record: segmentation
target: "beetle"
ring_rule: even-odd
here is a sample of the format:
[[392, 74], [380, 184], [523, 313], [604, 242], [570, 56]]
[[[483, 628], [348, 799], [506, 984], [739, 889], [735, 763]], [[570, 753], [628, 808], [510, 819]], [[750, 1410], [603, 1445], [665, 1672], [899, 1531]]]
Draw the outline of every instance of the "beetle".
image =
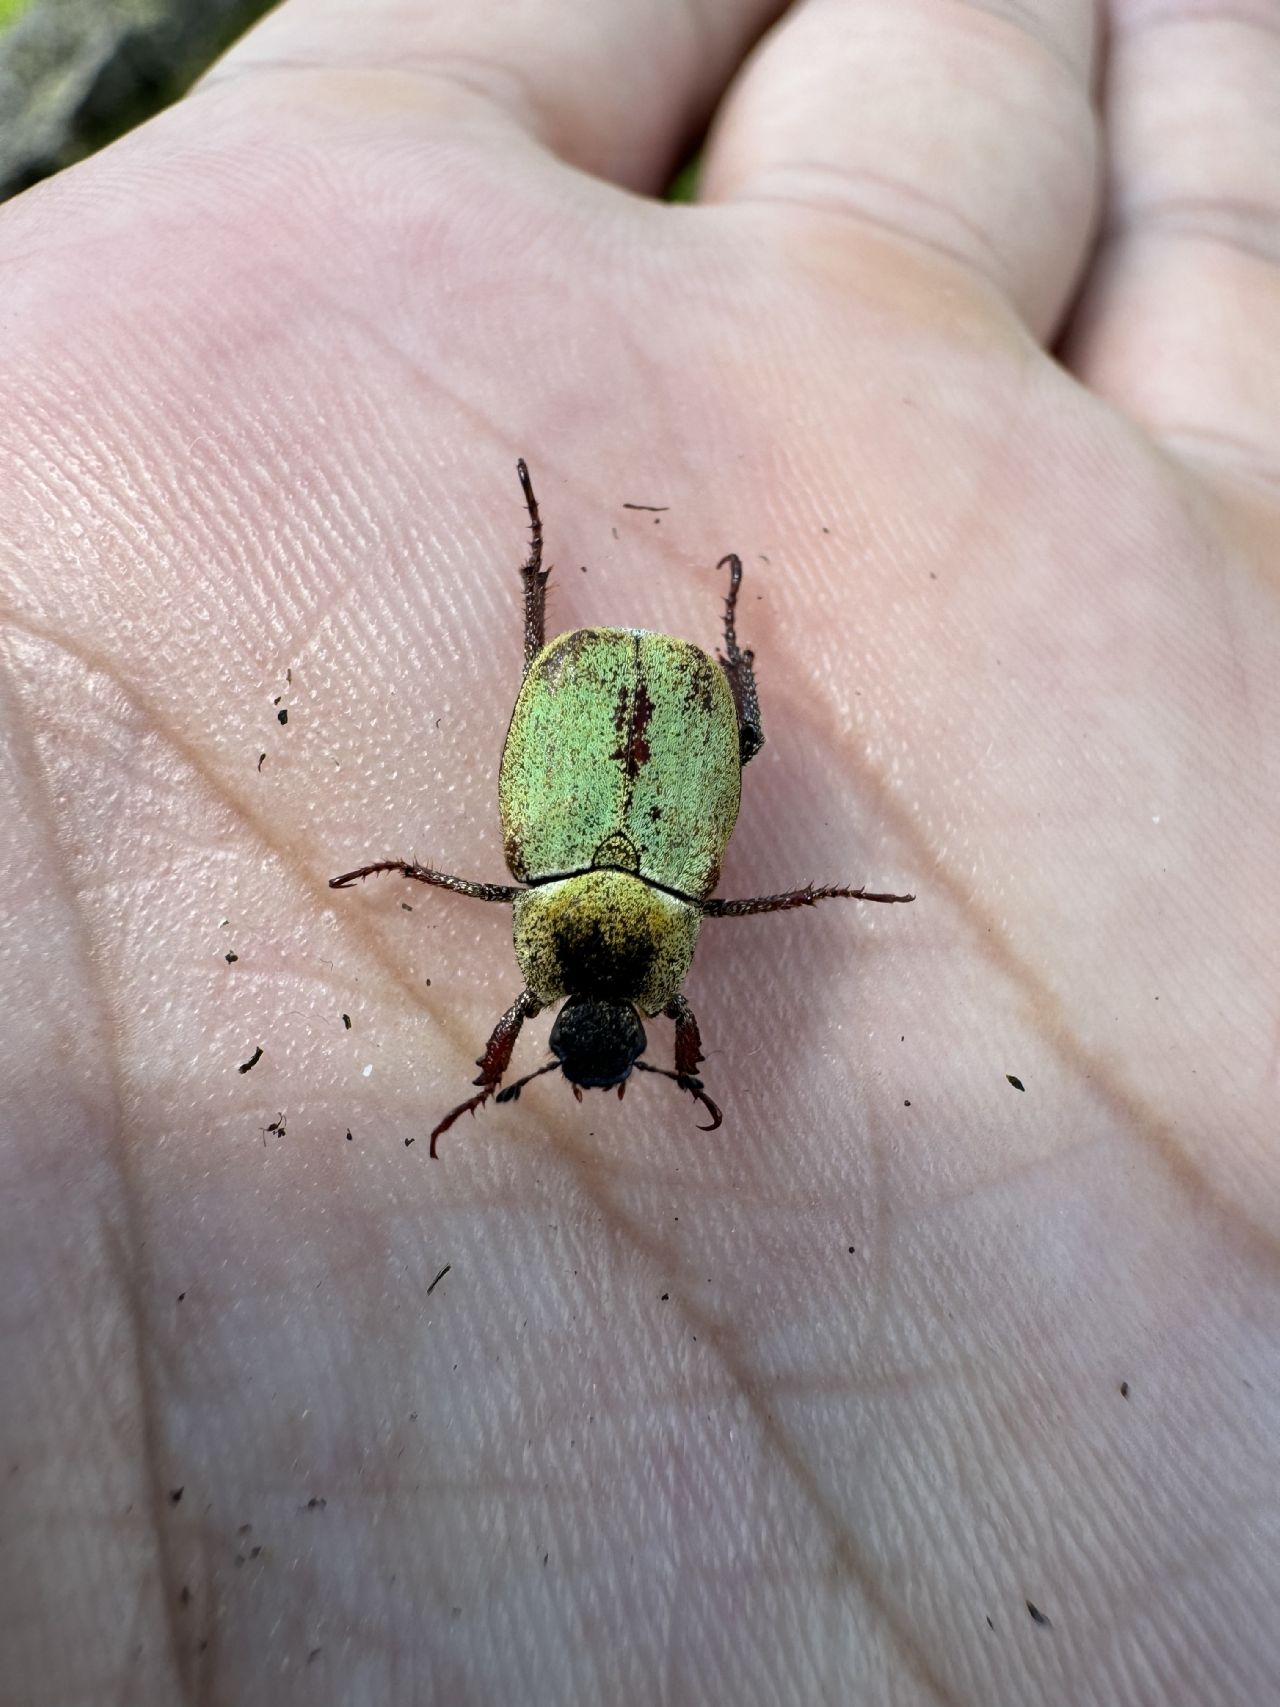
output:
[[[531, 545], [521, 571], [524, 599], [524, 672], [499, 767], [499, 804], [506, 860], [516, 886], [472, 881], [403, 860], [377, 860], [329, 880], [336, 890], [385, 871], [513, 909], [514, 947], [525, 988], [499, 1020], [478, 1060], [477, 1093], [447, 1112], [430, 1134], [430, 1150], [463, 1113], [517, 1098], [530, 1079], [560, 1069], [580, 1101], [584, 1088], [616, 1089], [620, 1098], [633, 1071], [662, 1074], [696, 1099], [712, 1117], [703, 1130], [717, 1129], [723, 1118], [696, 1071], [703, 1057], [697, 1019], [681, 992], [703, 920], [776, 912], [837, 898], [901, 904], [915, 897], [828, 884], [744, 899], [714, 899], [721, 860], [738, 816], [742, 769], [764, 744], [752, 652], [738, 645], [735, 619], [743, 566], [735, 553], [719, 560], [730, 571], [723, 618], [724, 651], [714, 660], [690, 641], [637, 629], [586, 628], [545, 640], [546, 588], [541, 517], [526, 462], [516, 462], [530, 524]], [[562, 1000], [549, 1040], [553, 1061], [500, 1090], [523, 1022]], [[647, 1042], [641, 1015], [674, 1020], [674, 1072], [643, 1060]]]

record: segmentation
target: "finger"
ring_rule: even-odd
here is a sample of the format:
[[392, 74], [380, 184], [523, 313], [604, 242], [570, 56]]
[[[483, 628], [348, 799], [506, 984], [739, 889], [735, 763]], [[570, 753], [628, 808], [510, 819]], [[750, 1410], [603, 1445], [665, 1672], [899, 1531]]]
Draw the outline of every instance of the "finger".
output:
[[870, 231], [931, 252], [995, 285], [1040, 337], [1049, 336], [1069, 298], [1090, 232], [1095, 186], [1095, 123], [1089, 95], [1094, 45], [1092, 0], [805, 0], [765, 41], [722, 110], [704, 168], [703, 198], [786, 202], [849, 216], [849, 241], [856, 244]]
[[1106, 94], [1110, 163], [1103, 240], [1064, 355], [1083, 379], [1188, 455], [1273, 480], [1280, 476], [1280, 12], [1272, 0], [1187, 6], [1184, 0], [1115, 0]]
[[[519, 126], [569, 163], [633, 189], [655, 191], [665, 186], [683, 150], [700, 129], [742, 54], [781, 6], [781, 0], [597, 0], [567, 7], [558, 0], [474, 0], [466, 5], [437, 0], [412, 5], [404, 0], [289, 0], [260, 24], [213, 72], [205, 85], [252, 73], [282, 80], [326, 73], [382, 76], [386, 93], [370, 107], [367, 82], [352, 91], [375, 116], [397, 110], [396, 84], [408, 90], [409, 106], [456, 108], [460, 97], [480, 112]], [[325, 82], [325, 98], [334, 99], [333, 82]]]

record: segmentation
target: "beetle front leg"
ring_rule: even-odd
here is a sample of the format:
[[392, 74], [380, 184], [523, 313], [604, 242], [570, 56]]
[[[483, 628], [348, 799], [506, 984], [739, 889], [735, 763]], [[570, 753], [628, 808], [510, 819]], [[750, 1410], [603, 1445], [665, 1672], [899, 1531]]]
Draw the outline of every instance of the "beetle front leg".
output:
[[433, 1129], [430, 1136], [429, 1155], [436, 1160], [438, 1138], [465, 1112], [475, 1113], [497, 1089], [509, 1065], [516, 1041], [524, 1020], [536, 1016], [541, 1006], [530, 991], [525, 990], [499, 1020], [488, 1040], [483, 1055], [476, 1060], [481, 1071], [473, 1083], [481, 1087], [479, 1093], [456, 1106]]
[[720, 559], [717, 568], [730, 565], [730, 587], [726, 596], [724, 619], [725, 653], [719, 660], [729, 682], [737, 712], [740, 744], [740, 764], [745, 765], [760, 749], [764, 743], [757, 689], [754, 676], [754, 654], [752, 649], [739, 649], [736, 633], [736, 606], [743, 572], [741, 560], [735, 553]]
[[664, 1015], [675, 1021], [675, 1065], [678, 1080], [684, 1078], [697, 1078], [697, 1068], [704, 1058], [702, 1053], [699, 1027], [687, 999], [681, 994], [676, 994], [664, 1010]]
[[516, 464], [525, 499], [531, 525], [531, 544], [529, 554], [521, 570], [524, 586], [524, 671], [526, 675], [533, 660], [545, 645], [545, 620], [546, 586], [550, 571], [541, 568], [543, 543], [542, 524], [527, 465], [521, 457]]
[[367, 865], [329, 880], [329, 887], [336, 889], [345, 888], [369, 876], [386, 872], [397, 872], [408, 878], [484, 901], [511, 903], [522, 891], [522, 887], [483, 883], [440, 872], [411, 861], [388, 860]]
[[914, 900], [916, 896], [871, 892], [865, 889], [830, 885], [820, 886], [808, 885], [790, 892], [767, 896], [736, 899], [711, 899], [701, 902], [701, 911], [704, 918], [744, 916], [781, 911], [811, 905], [829, 898], [848, 898], [883, 903], [906, 903]]

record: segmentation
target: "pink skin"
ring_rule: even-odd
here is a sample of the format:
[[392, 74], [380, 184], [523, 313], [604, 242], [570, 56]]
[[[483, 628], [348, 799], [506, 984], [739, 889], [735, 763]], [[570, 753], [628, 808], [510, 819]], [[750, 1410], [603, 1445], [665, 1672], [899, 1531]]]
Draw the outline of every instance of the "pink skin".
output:
[[[1247, 5], [1112, 4], [1103, 62], [1085, 0], [986, 5], [811, 0], [735, 71], [770, 10], [741, 0], [348, 8], [293, 0], [170, 115], [0, 212], [0, 593], [4, 617], [5, 1020], [0, 1068], [0, 1667], [5, 1703], [558, 1702], [1259, 1703], [1280, 1668], [1274, 1597], [1280, 1226], [1279, 226], [1273, 165], [1280, 42]], [[408, 857], [501, 883], [495, 763], [521, 668], [519, 454], [529, 458], [547, 530], [551, 629], [602, 621], [718, 638], [724, 552], [744, 557], [740, 637], [755, 649], [767, 746], [751, 766], [720, 893], [769, 894], [810, 880], [916, 892], [916, 903], [708, 922], [688, 987], [723, 1128], [700, 1135], [690, 1097], [656, 1076], [578, 1105], [555, 1074], [424, 1146], [518, 986], [503, 909], [386, 877], [338, 894], [325, 879], [370, 859]], [[651, 193], [714, 108], [702, 209], [665, 209]], [[525, 1024], [511, 1074], [542, 1061], [549, 1013]], [[652, 1022], [651, 1057], [670, 1064], [671, 1027]], [[1086, 98], [1105, 72], [1105, 124]]]

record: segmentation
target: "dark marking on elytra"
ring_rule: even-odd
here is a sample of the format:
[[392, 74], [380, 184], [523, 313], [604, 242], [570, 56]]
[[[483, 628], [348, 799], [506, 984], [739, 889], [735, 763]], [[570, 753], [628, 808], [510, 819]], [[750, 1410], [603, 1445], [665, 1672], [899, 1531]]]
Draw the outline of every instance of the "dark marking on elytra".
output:
[[642, 678], [636, 684], [634, 703], [629, 703], [626, 687], [620, 691], [619, 702], [614, 721], [620, 737], [620, 745], [610, 756], [611, 760], [622, 763], [628, 780], [634, 781], [640, 770], [650, 759], [651, 751], [646, 732], [656, 707]]

